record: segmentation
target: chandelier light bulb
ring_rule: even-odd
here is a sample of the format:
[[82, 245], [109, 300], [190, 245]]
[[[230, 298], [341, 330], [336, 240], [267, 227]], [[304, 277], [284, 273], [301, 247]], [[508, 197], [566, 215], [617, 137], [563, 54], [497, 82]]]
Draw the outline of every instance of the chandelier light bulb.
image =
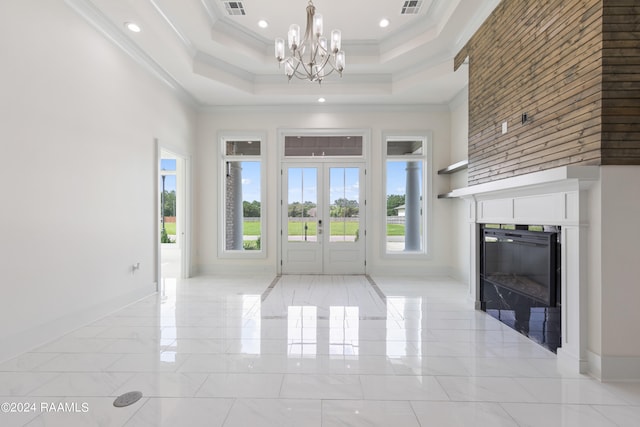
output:
[[339, 30], [332, 30], [331, 35], [331, 48], [333, 53], [337, 53], [341, 48], [341, 31]]
[[280, 62], [284, 59], [285, 50], [284, 39], [280, 38], [276, 38], [275, 43], [275, 55], [276, 59]]
[[327, 47], [328, 47], [327, 43], [327, 39], [324, 37], [320, 37], [318, 40], [318, 41], [320, 48], [321, 48], [319, 54], [320, 52], [321, 57], [325, 57], [328, 52]]
[[314, 17], [313, 24], [313, 32], [315, 36], [315, 37], [319, 37], [323, 35], [323, 19], [322, 15], [318, 14], [317, 13]]
[[336, 55], [335, 64], [336, 62], [336, 69], [340, 72], [344, 69], [346, 64], [345, 61], [345, 55], [344, 51], [339, 51]]
[[295, 51], [300, 44], [300, 26], [296, 24], [292, 24], [289, 29], [288, 38], [289, 44], [289, 48]]

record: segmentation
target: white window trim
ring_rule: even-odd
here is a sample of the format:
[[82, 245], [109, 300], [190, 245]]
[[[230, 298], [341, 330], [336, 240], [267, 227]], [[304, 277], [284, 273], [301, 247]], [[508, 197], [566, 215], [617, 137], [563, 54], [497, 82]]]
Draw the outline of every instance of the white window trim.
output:
[[[382, 160], [381, 164], [383, 193], [381, 210], [384, 214], [382, 223], [380, 224], [381, 240], [381, 256], [385, 259], [408, 260], [414, 259], [427, 260], [432, 258], [432, 225], [433, 207], [432, 188], [434, 180], [432, 174], [432, 131], [383, 131], [382, 136]], [[423, 160], [422, 186], [423, 190], [422, 199], [422, 210], [423, 214], [422, 223], [423, 230], [422, 241], [423, 250], [419, 252], [391, 252], [387, 251], [386, 213], [387, 209], [387, 160], [408, 160], [410, 159]], [[423, 141], [423, 155], [417, 156], [387, 155], [387, 141], [406, 140], [408, 139], [417, 139]]]
[[[219, 208], [218, 223], [218, 257], [226, 259], [261, 259], [267, 257], [267, 208], [266, 204], [267, 198], [266, 150], [267, 138], [267, 132], [247, 132], [225, 131], [218, 134], [218, 147], [217, 152], [219, 160], [218, 174], [217, 178], [219, 183], [218, 188], [218, 204]], [[261, 206], [260, 218], [261, 240], [261, 246], [260, 250], [227, 250], [225, 246], [226, 241], [225, 237], [226, 233], [226, 209], [224, 209], [226, 201], [226, 188], [224, 176], [226, 172], [226, 161], [260, 161], [260, 174], [261, 184], [260, 188]], [[238, 156], [234, 156], [226, 155], [226, 141], [244, 141], [251, 140], [256, 141], [260, 141], [260, 155]]]

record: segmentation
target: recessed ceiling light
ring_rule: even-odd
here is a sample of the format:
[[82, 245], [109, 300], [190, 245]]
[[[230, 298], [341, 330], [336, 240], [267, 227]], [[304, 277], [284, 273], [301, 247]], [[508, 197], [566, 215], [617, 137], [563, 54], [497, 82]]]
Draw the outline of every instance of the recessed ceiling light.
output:
[[325, 98], [321, 97], [318, 99], [319, 104], [320, 103], [324, 103], [326, 100]]
[[263, 29], [268, 27], [268, 22], [265, 20], [259, 20], [258, 22], [258, 26]]
[[133, 22], [125, 22], [125, 27], [129, 30], [133, 32], [137, 33], [141, 32], [141, 27], [137, 24]]
[[389, 26], [390, 22], [388, 19], [384, 18], [380, 20], [379, 25], [381, 28], [385, 28]]

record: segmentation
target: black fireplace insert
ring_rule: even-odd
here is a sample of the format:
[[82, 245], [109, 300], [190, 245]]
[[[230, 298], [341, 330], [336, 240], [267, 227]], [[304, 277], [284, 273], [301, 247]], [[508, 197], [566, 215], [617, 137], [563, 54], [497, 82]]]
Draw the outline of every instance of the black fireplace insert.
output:
[[480, 274], [480, 288], [481, 306], [484, 311], [555, 352], [560, 344], [560, 313], [561, 299], [559, 246], [560, 227], [554, 227], [552, 231], [530, 231], [533, 227], [513, 225], [513, 229], [491, 228], [482, 226]]

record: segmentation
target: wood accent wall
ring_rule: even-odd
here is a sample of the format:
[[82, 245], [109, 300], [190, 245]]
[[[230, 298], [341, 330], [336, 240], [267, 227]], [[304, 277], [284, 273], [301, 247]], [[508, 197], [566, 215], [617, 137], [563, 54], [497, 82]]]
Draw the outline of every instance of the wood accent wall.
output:
[[[640, 4], [633, 0], [503, 0], [454, 60], [457, 68], [468, 56], [469, 67], [469, 185], [477, 184], [566, 165], [640, 164]], [[508, 132], [502, 135], [502, 125], [505, 120], [508, 124]], [[525, 112], [529, 118], [523, 125], [521, 118]]]
[[640, 165], [640, 0], [605, 0], [603, 19], [603, 54], [602, 147], [602, 165]]

